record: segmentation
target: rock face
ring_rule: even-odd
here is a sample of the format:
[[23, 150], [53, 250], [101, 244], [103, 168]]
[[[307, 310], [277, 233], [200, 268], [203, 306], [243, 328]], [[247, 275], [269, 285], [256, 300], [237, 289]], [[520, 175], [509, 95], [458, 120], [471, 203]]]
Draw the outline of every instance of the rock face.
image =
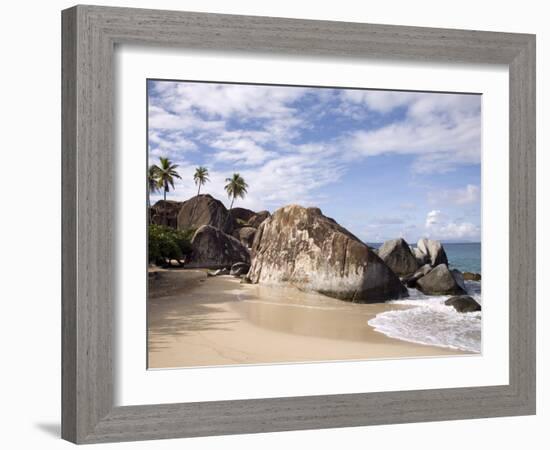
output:
[[220, 230], [209, 225], [204, 225], [197, 230], [191, 241], [192, 251], [190, 261], [186, 263], [186, 267], [193, 268], [204, 268], [215, 269], [229, 267], [238, 262], [250, 263], [250, 257], [248, 249], [240, 243], [240, 241], [224, 233]]
[[464, 289], [458, 284], [451, 272], [445, 264], [439, 264], [416, 282], [416, 287], [425, 294], [432, 295], [461, 295], [466, 293]]
[[166, 225], [176, 229], [177, 226], [177, 217], [180, 210], [184, 202], [180, 202], [168, 200], [159, 200], [151, 207], [150, 211], [150, 215], [151, 223], [158, 225]]
[[230, 271], [230, 275], [237, 277], [239, 277], [247, 274], [250, 268], [250, 266], [248, 263], [240, 262], [232, 265]]
[[251, 227], [258, 228], [264, 220], [271, 216], [270, 215], [269, 211], [264, 210], [256, 213], [248, 219], [247, 225]]
[[448, 264], [447, 256], [440, 242], [438, 241], [426, 239], [420, 239], [417, 244], [417, 248], [419, 252], [427, 256], [429, 264], [434, 267], [440, 264]]
[[463, 276], [464, 280], [475, 281], [481, 281], [481, 276], [479, 273], [465, 272], [464, 271]]
[[229, 214], [231, 215], [235, 222], [235, 223], [239, 223], [242, 225], [246, 224], [249, 220], [252, 217], [256, 214], [254, 211], [244, 208], [236, 207], [229, 210]]
[[460, 271], [456, 269], [452, 269], [451, 272], [452, 275], [455, 280], [456, 283], [465, 291], [466, 291], [466, 288], [463, 275]]
[[409, 246], [405, 240], [400, 238], [387, 241], [378, 249], [378, 256], [398, 275], [408, 275], [413, 273], [417, 270], [419, 266], [417, 261], [413, 254], [412, 254]]
[[251, 249], [253, 243], [256, 232], [256, 228], [245, 226], [234, 231], [233, 236], [238, 239], [239, 239], [242, 244]]
[[429, 256], [423, 253], [419, 248], [415, 247], [416, 248], [411, 249], [412, 252], [419, 265], [422, 266], [428, 263], [429, 263]]
[[333, 297], [348, 301], [365, 303], [378, 302], [407, 296], [407, 290], [388, 266], [361, 241], [334, 221], [324, 216], [318, 208], [306, 208], [296, 205], [291, 205], [279, 209], [259, 226], [252, 248], [252, 264], [248, 275], [252, 282], [278, 283], [287, 282], [301, 289], [315, 291]]
[[403, 281], [407, 286], [408, 287], [412, 288], [416, 287], [417, 281], [431, 271], [432, 267], [428, 264], [426, 264], [421, 267], [412, 275], [403, 279]]
[[481, 307], [472, 297], [465, 295], [457, 296], [452, 297], [445, 301], [445, 305], [454, 307], [457, 311], [462, 313], [469, 312], [481, 311]]
[[208, 194], [201, 194], [201, 195], [193, 197], [182, 204], [177, 217], [177, 228], [181, 230], [196, 229], [204, 225], [209, 225], [229, 233], [233, 230], [234, 225], [234, 221], [222, 202], [214, 198]]

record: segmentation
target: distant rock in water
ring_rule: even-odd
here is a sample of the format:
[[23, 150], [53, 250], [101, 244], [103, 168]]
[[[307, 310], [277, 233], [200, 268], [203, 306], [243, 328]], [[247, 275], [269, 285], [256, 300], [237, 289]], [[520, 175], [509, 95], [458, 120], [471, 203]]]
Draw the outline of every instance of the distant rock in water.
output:
[[190, 261], [186, 263], [186, 267], [193, 268], [206, 268], [213, 269], [230, 267], [239, 262], [250, 263], [250, 255], [248, 249], [244, 246], [235, 238], [224, 233], [220, 230], [209, 225], [204, 225], [197, 230], [191, 241], [192, 251]]
[[324, 216], [319, 208], [306, 208], [296, 205], [291, 205], [279, 209], [259, 226], [252, 249], [252, 263], [248, 276], [252, 282], [279, 283], [287, 282], [301, 289], [314, 291], [343, 300], [362, 303], [374, 303], [408, 296], [407, 291], [393, 271], [373, 252], [355, 236], [331, 219]]
[[481, 305], [476, 302], [472, 297], [465, 295], [457, 296], [452, 297], [445, 301], [445, 305], [454, 307], [460, 313], [481, 311]]
[[214, 198], [208, 194], [201, 194], [201, 195], [193, 197], [182, 204], [177, 217], [177, 228], [181, 230], [196, 229], [204, 225], [209, 225], [229, 233], [234, 229], [234, 220], [222, 202]]
[[455, 278], [455, 276], [448, 268], [445, 264], [440, 264], [416, 281], [416, 287], [423, 293], [429, 295], [459, 295], [467, 293], [459, 284]]
[[247, 224], [247, 226], [258, 228], [264, 220], [265, 220], [272, 215], [268, 212], [270, 211], [263, 210], [265, 211], [260, 211], [256, 213], [248, 219]]
[[418, 269], [419, 265], [416, 259], [412, 253], [409, 246], [405, 240], [401, 238], [384, 242], [382, 246], [378, 250], [377, 255], [398, 275], [408, 275], [413, 273]]
[[464, 280], [473, 281], [481, 281], [481, 276], [479, 273], [465, 272], [463, 274]]
[[151, 207], [150, 211], [150, 215], [151, 223], [158, 225], [165, 225], [173, 228], [177, 228], [177, 220], [178, 214], [183, 204], [183, 202], [174, 201], [170, 200], [159, 200]]
[[433, 267], [443, 264], [448, 265], [448, 261], [447, 256], [442, 245], [439, 241], [427, 239], [420, 239], [417, 244], [417, 248], [420, 254], [426, 255], [428, 263]]

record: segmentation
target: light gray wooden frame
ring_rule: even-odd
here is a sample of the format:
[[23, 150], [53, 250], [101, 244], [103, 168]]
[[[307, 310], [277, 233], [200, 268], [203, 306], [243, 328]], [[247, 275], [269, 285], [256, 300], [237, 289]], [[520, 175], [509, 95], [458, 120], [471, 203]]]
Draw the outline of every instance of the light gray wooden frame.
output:
[[[76, 6], [62, 12], [62, 205], [63, 209], [62, 282], [62, 438], [78, 443], [86, 443], [264, 432], [535, 414], [535, 39], [533, 35], [320, 21], [88, 6]], [[113, 142], [113, 54], [115, 45], [128, 43], [213, 50], [355, 58], [384, 58], [422, 61], [503, 64], [509, 67], [510, 97], [510, 276], [509, 385], [498, 386], [248, 400], [114, 407], [112, 355], [114, 284], [113, 249], [113, 165], [115, 148]]]

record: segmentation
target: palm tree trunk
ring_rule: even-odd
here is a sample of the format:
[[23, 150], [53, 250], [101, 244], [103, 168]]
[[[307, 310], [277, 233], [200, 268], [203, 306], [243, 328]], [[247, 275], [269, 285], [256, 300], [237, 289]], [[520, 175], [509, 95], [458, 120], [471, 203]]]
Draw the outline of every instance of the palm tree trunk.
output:
[[229, 210], [228, 211], [224, 225], [222, 232], [223, 231], [224, 233], [227, 225], [228, 218], [230, 217], [230, 210], [232, 209], [235, 198], [233, 195]]
[[[166, 204], [164, 204], [163, 221], [163, 225], [167, 226], [167, 211]], [[163, 191], [164, 196], [164, 200], [166, 203], [166, 196], [167, 190], [165, 185], [164, 188], [164, 193]]]

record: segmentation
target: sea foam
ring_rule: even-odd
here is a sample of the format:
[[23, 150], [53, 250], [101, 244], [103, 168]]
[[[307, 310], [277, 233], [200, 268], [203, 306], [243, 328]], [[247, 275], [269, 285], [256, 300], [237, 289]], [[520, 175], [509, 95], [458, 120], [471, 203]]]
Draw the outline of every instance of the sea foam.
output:
[[[368, 322], [375, 330], [393, 338], [416, 343], [450, 348], [479, 353], [481, 349], [481, 312], [458, 313], [453, 307], [443, 304], [451, 296], [427, 296], [414, 289], [409, 289], [409, 298], [390, 302], [396, 304], [414, 306], [408, 309], [387, 311], [379, 314]], [[466, 281], [467, 293], [481, 304], [481, 283]]]

